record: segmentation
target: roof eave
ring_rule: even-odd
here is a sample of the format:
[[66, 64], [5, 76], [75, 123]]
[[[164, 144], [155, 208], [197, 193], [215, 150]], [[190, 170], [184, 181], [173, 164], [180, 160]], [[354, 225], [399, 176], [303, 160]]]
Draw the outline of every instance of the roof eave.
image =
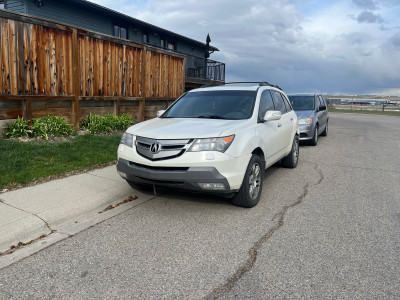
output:
[[[162, 32], [169, 35], [183, 39], [202, 46], [206, 48], [206, 44], [196, 40], [187, 37], [168, 30], [162, 28], [140, 20], [129, 16], [119, 12], [98, 4], [85, 0], [68, 0], [68, 2], [73, 2], [79, 5], [79, 4], [84, 6], [98, 10], [101, 12], [105, 13], [122, 18], [129, 22], [134, 22], [144, 26], [150, 27], [156, 31]], [[210, 45], [209, 47], [211, 51], [219, 51], [219, 49], [215, 47]]]

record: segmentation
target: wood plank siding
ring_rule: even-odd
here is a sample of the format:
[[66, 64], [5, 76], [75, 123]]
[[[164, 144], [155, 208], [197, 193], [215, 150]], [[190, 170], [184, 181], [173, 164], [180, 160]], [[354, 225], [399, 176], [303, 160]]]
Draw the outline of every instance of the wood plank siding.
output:
[[[64, 116], [74, 122], [75, 127], [89, 112], [106, 113], [128, 113], [141, 120], [155, 116], [154, 109], [146, 107], [153, 105], [165, 109], [166, 103], [179, 97], [184, 91], [185, 78], [184, 69], [185, 60], [182, 55], [105, 35], [48, 21], [34, 17], [0, 10], [0, 119], [12, 119], [22, 115], [34, 118], [51, 113]], [[17, 105], [17, 101], [28, 101], [28, 105]]]

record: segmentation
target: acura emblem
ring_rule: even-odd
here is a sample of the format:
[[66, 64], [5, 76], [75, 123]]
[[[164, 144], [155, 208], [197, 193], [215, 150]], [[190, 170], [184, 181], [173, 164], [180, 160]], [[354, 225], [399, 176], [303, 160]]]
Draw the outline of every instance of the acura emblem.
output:
[[157, 142], [158, 143], [153, 143], [150, 148], [150, 151], [155, 154], [160, 152], [161, 146], [161, 144]]

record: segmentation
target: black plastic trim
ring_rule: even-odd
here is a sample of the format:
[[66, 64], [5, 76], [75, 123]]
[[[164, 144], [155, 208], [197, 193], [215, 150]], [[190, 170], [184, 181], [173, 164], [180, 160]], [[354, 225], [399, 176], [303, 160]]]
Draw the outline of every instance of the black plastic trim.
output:
[[[118, 171], [126, 174], [126, 180], [136, 183], [143, 183], [174, 187], [197, 191], [218, 193], [219, 194], [224, 194], [231, 193], [229, 182], [215, 167], [156, 167], [139, 164], [120, 158], [117, 164], [117, 169]], [[221, 183], [225, 185], [226, 190], [205, 190], [200, 187], [198, 183]]]

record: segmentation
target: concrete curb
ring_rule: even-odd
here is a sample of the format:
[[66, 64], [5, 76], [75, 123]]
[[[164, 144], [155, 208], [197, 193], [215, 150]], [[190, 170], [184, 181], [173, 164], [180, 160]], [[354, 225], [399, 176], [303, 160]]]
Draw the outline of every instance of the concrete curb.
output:
[[[21, 189], [0, 194], [0, 255], [0, 269], [77, 233], [114, 216], [154, 198], [152, 193], [144, 193], [134, 190], [117, 174], [115, 166], [110, 166], [105, 168], [92, 171], [82, 174], [72, 176]], [[138, 198], [126, 203], [102, 213], [98, 213], [110, 205], [118, 204], [133, 194]], [[17, 246], [18, 243], [25, 244], [33, 240], [36, 240], [28, 245], [24, 246], [10, 254], [4, 254], [12, 245]]]

